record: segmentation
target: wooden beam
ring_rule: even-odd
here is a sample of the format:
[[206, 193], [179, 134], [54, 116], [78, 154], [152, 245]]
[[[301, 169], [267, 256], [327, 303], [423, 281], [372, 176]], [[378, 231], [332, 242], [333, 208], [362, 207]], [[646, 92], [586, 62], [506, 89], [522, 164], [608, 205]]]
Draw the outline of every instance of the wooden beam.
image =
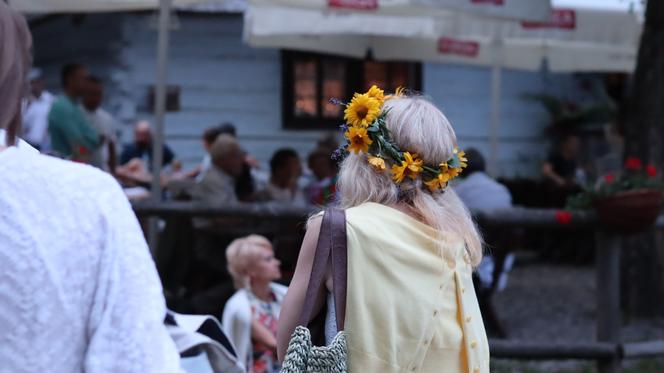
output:
[[658, 356], [664, 356], [664, 340], [656, 340], [652, 341], [642, 342], [629, 343], [625, 344], [623, 348], [625, 358], [638, 358]]
[[560, 343], [556, 344], [546, 343], [518, 342], [495, 340], [489, 340], [491, 358], [525, 359], [534, 360], [555, 360], [572, 359], [599, 360], [612, 359], [621, 356], [621, 349], [619, 345], [611, 343], [594, 342], [582, 343]]

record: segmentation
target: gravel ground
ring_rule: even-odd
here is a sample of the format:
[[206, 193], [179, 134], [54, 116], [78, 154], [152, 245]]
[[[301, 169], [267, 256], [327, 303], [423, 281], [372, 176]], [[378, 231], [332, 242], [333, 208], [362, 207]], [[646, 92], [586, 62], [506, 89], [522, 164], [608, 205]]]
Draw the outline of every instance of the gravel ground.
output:
[[[507, 289], [495, 295], [495, 304], [498, 314], [507, 330], [510, 340], [546, 342], [593, 341], [595, 337], [595, 273], [592, 266], [567, 266], [536, 263], [518, 259], [510, 275]], [[594, 363], [586, 361], [546, 361], [520, 362], [508, 360], [493, 360], [492, 364], [494, 372], [595, 372]], [[664, 318], [652, 320], [628, 320], [622, 330], [623, 341], [642, 341], [652, 339], [664, 339]], [[664, 359], [631, 360], [625, 363], [626, 372], [664, 372]]]

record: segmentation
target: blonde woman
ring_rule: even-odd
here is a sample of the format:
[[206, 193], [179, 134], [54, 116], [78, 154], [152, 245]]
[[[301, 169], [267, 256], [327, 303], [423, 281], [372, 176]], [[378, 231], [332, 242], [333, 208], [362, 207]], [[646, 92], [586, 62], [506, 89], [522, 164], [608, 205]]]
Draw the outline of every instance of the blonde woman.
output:
[[282, 302], [287, 288], [274, 282], [281, 277], [280, 262], [275, 257], [271, 243], [265, 237], [253, 235], [233, 241], [226, 250], [228, 268], [238, 291], [229, 300], [225, 306], [222, 318], [223, 329], [233, 342], [237, 350], [238, 358], [247, 368], [247, 372], [260, 373], [277, 373], [280, 368], [276, 354], [276, 341], [277, 323]]
[[[463, 153], [456, 148], [456, 137], [452, 127], [441, 111], [423, 97], [386, 96], [374, 86], [369, 92], [355, 96], [345, 111], [349, 127], [346, 132], [348, 155], [341, 165], [338, 185], [340, 203], [346, 214], [348, 268], [345, 322], [349, 372], [489, 372], [489, 352], [487, 340], [472, 282], [472, 271], [482, 257], [482, 242], [468, 211], [447, 183], [465, 168]], [[310, 220], [292, 282], [283, 304], [278, 335], [279, 357], [283, 358], [303, 305], [322, 219], [318, 215]], [[318, 300], [320, 306], [331, 289], [331, 274], [328, 270], [325, 289], [321, 289]], [[325, 338], [330, 341], [330, 329], [334, 330], [334, 318], [328, 313]]]

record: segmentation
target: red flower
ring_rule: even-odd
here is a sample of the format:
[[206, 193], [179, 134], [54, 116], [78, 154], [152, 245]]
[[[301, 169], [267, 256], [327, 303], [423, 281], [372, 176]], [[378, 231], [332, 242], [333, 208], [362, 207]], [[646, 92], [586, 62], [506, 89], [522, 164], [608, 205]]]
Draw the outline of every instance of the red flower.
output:
[[648, 165], [646, 168], [646, 173], [647, 173], [649, 177], [653, 178], [657, 176], [657, 169], [652, 165]]
[[570, 212], [566, 211], [556, 211], [555, 216], [556, 221], [560, 224], [562, 225], [566, 225], [570, 223], [572, 219], [572, 215]]
[[612, 173], [610, 173], [604, 176], [604, 181], [606, 184], [610, 184], [614, 183], [615, 179], [615, 175]]
[[643, 167], [641, 159], [637, 157], [630, 157], [626, 159], [625, 167], [626, 169], [631, 170], [639, 170]]

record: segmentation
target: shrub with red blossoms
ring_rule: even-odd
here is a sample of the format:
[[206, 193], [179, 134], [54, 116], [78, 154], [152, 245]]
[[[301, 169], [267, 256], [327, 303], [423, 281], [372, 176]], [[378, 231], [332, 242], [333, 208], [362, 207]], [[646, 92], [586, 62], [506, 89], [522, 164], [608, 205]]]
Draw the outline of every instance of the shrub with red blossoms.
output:
[[597, 199], [611, 196], [632, 190], [650, 190], [654, 189], [664, 191], [664, 183], [658, 175], [658, 170], [654, 165], [649, 164], [644, 168], [644, 163], [640, 158], [631, 156], [626, 158], [623, 172], [609, 173], [600, 178], [598, 182], [594, 184], [586, 186], [582, 192], [568, 199], [567, 204], [567, 208], [576, 209], [591, 208]]
[[637, 171], [642, 169], [643, 165], [641, 160], [637, 157], [628, 157], [626, 160], [625, 165], [625, 169], [632, 171]]

